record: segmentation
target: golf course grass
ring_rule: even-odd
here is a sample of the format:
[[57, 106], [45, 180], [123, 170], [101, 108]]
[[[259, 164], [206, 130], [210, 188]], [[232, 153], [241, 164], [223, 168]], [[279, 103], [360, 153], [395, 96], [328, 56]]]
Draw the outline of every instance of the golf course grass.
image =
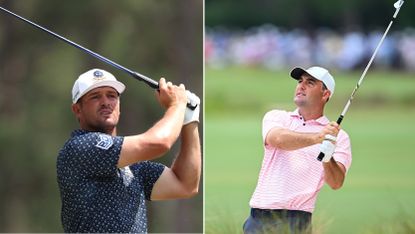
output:
[[[315, 233], [406, 233], [415, 232], [415, 158], [413, 151], [415, 125], [413, 121], [415, 114], [415, 75], [408, 73], [385, 71], [370, 71], [358, 92], [353, 103], [342, 124], [342, 128], [347, 131], [351, 138], [353, 161], [342, 189], [334, 191], [325, 185], [319, 195], [313, 217], [313, 229]], [[253, 68], [233, 67], [221, 70], [214, 70], [207, 67], [205, 82], [205, 233], [241, 233], [243, 223], [249, 213], [249, 200], [255, 188], [263, 154], [261, 138], [261, 124], [263, 115], [269, 110], [276, 108], [291, 110], [295, 108], [292, 99], [296, 83], [288, 75], [289, 70], [283, 71], [272, 71]], [[336, 120], [360, 76], [360, 72], [352, 73], [333, 72], [336, 82], [336, 91], [326, 108], [326, 115], [332, 120]]]

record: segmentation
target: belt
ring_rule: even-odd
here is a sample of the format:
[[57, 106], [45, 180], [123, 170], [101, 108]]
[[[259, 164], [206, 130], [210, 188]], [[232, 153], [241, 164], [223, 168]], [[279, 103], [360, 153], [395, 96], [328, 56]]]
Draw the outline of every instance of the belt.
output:
[[311, 218], [312, 214], [312, 213], [304, 211], [298, 210], [277, 209], [267, 209], [251, 208], [251, 216], [255, 218], [256, 217], [260, 218], [261, 217], [265, 218], [267, 217], [271, 218], [275, 217], [286, 218], [298, 217]]

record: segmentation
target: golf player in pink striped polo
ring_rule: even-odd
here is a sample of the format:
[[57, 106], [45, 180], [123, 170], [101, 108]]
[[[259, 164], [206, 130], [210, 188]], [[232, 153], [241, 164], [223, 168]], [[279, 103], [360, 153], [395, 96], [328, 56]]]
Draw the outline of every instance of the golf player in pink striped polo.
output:
[[[294, 99], [297, 109], [290, 112], [282, 110], [272, 110], [266, 113], [263, 119], [262, 133], [264, 148], [264, 156], [257, 185], [250, 201], [251, 212], [243, 227], [245, 233], [311, 233], [311, 218], [318, 193], [326, 182], [333, 189], [338, 189], [342, 187], [346, 173], [350, 166], [352, 160], [349, 136], [340, 127], [336, 122], [331, 122], [324, 115], [324, 107], [334, 93], [335, 83], [334, 79], [326, 69], [319, 67], [312, 67], [305, 70], [301, 68], [296, 68], [291, 71], [291, 77], [298, 81], [295, 91]], [[316, 158], [320, 152], [326, 153], [324, 159], [319, 162]]]

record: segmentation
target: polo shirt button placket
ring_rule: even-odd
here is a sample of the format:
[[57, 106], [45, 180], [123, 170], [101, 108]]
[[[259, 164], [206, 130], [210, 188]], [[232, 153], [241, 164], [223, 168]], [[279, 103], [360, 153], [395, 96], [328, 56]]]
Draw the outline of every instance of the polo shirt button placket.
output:
[[302, 126], [303, 126], [307, 125], [305, 123], [305, 121], [302, 116], [300, 116], [300, 120], [302, 120], [303, 124], [302, 122]]
[[300, 115], [300, 120], [304, 121], [303, 122], [303, 124], [301, 125], [305, 126], [306, 125], [304, 120], [303, 119], [302, 115], [301, 117]]

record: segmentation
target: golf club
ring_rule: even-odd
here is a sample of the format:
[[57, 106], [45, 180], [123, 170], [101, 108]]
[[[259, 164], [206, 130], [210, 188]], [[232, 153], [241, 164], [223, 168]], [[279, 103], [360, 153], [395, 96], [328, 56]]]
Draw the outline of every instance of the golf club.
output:
[[[154, 89], [159, 89], [159, 83], [144, 75], [137, 72], [131, 70], [103, 56], [84, 47], [68, 39], [37, 24], [2, 7], [0, 7], [0, 10], [13, 16], [51, 35], [69, 44], [102, 61], [114, 67], [127, 73], [136, 79], [144, 82], [149, 86]], [[198, 105], [192, 105], [191, 103], [187, 103], [187, 107], [193, 111]]]
[[[398, 0], [398, 1], [394, 3], [395, 11], [393, 17], [384, 33], [373, 54], [362, 74], [357, 84], [347, 102], [341, 114], [337, 120], [336, 122], [340, 125], [342, 121], [350, 106], [355, 94], [359, 88], [365, 76], [375, 57], [387, 34], [389, 30], [392, 25], [395, 18], [396, 18], [399, 11], [404, 2], [403, 0]], [[323, 152], [320, 152], [317, 158], [321, 162], [325, 155]]]

